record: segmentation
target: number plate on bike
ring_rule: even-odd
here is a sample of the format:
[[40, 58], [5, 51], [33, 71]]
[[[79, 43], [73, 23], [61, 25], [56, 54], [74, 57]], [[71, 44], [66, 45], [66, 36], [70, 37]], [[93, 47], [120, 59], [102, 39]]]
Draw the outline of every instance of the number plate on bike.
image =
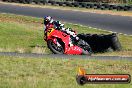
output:
[[56, 29], [51, 28], [49, 30], [48, 28], [47, 35], [48, 37], [52, 32], [53, 31]]

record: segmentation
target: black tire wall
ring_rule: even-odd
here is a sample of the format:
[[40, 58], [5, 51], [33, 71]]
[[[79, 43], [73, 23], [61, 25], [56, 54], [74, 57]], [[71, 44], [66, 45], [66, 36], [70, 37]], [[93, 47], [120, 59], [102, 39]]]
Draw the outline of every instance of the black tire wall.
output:
[[98, 35], [99, 34], [78, 34], [78, 36], [79, 38], [84, 40], [89, 44], [92, 49], [93, 52], [103, 52], [108, 51], [109, 48], [114, 49], [112, 50], [116, 51], [119, 50], [117, 51], [121, 50], [121, 45], [119, 41], [118, 36], [115, 34], [110, 34], [106, 35], [102, 34]]

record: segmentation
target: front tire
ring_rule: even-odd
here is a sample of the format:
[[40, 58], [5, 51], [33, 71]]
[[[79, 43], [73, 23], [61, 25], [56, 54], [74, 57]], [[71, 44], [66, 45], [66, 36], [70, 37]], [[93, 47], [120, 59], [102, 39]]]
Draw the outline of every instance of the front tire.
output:
[[48, 40], [47, 43], [48, 48], [55, 54], [64, 54], [64, 49], [62, 45], [59, 47], [51, 40]]

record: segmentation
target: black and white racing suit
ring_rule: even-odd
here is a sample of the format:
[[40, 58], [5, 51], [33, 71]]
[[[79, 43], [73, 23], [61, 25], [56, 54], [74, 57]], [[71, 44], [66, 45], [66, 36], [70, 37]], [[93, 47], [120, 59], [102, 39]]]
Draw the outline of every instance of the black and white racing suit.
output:
[[75, 41], [79, 40], [79, 37], [76, 36], [78, 35], [74, 32], [76, 31], [74, 31], [70, 28], [65, 28], [64, 25], [65, 24], [63, 24], [59, 21], [52, 21], [53, 25], [54, 23], [55, 29], [57, 29], [61, 31], [70, 35], [71, 37], [71, 39], [69, 43], [71, 47], [73, 44], [72, 40], [76, 40]]

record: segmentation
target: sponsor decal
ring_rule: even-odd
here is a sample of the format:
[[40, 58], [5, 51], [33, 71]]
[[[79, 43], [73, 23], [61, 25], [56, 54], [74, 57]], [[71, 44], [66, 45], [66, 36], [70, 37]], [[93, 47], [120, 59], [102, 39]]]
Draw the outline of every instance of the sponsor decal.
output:
[[128, 74], [86, 74], [86, 71], [84, 69], [80, 68], [79, 67], [79, 71], [78, 74], [76, 78], [78, 84], [82, 85], [87, 83], [88, 84], [105, 84], [103, 83], [107, 84], [105, 83], [112, 84], [118, 84], [116, 83], [121, 84], [123, 84], [121, 83], [126, 84], [127, 84], [131, 82], [131, 76]]

